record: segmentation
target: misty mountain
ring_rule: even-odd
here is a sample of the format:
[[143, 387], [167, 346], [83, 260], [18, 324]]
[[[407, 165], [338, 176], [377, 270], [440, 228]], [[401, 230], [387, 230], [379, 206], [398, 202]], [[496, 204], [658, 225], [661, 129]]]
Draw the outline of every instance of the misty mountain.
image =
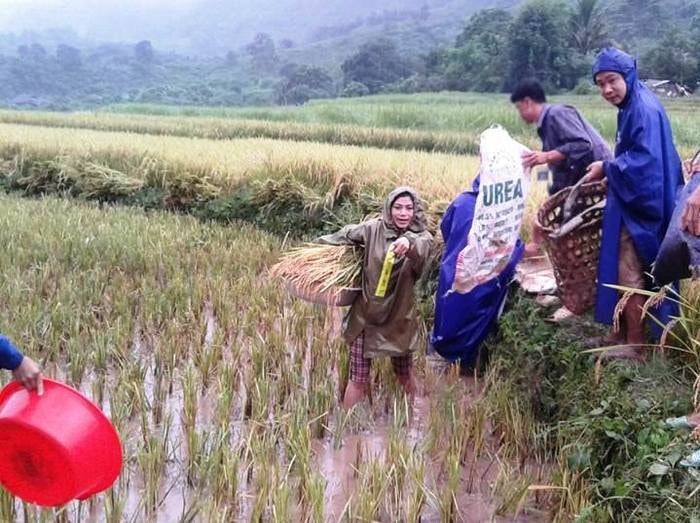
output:
[[81, 0], [62, 2], [47, 0], [10, 0], [0, 13], [0, 47], [4, 50], [24, 44], [40, 43], [46, 46], [66, 44], [84, 48], [87, 43], [134, 42], [149, 39], [155, 48], [190, 55], [223, 55], [248, 43], [260, 32], [268, 33], [276, 41], [285, 41], [288, 47], [313, 47], [325, 42], [358, 35], [361, 41], [381, 33], [406, 31], [407, 27], [423, 25], [423, 31], [430, 33], [426, 40], [451, 41], [470, 14], [484, 7], [508, 7], [517, 4], [518, 0], [388, 0], [378, 3], [374, 0], [261, 0], [253, 3], [227, 0], [152, 0], [144, 2], [107, 0], [96, 2]]
[[[700, 0], [570, 0], [387, 0], [379, 6], [374, 0], [260, 0], [254, 5], [221, 0], [35, 0], [1, 0], [0, 31], [0, 106], [70, 109], [126, 102], [207, 105], [255, 105], [304, 103], [310, 99], [339, 96], [360, 96], [377, 92], [415, 92], [449, 90], [503, 91], [521, 74], [534, 74], [544, 80], [553, 92], [575, 89], [585, 93], [590, 87], [589, 73], [594, 50], [604, 45], [617, 44], [639, 57], [642, 74], [700, 85]], [[585, 48], [580, 47], [579, 34], [589, 35]], [[578, 11], [595, 4], [594, 16]]]

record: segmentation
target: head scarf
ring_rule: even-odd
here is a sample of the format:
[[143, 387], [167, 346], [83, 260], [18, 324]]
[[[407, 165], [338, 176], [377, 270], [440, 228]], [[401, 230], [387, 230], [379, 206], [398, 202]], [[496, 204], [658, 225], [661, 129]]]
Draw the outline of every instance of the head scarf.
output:
[[416, 233], [423, 232], [427, 227], [427, 223], [422, 203], [416, 190], [407, 186], [401, 186], [393, 190], [387, 197], [384, 204], [382, 212], [382, 218], [386, 227], [395, 231], [399, 232], [393, 222], [391, 215], [391, 207], [398, 197], [404, 195], [408, 195], [412, 198], [414, 205], [414, 212], [413, 217], [407, 229], [409, 231]]

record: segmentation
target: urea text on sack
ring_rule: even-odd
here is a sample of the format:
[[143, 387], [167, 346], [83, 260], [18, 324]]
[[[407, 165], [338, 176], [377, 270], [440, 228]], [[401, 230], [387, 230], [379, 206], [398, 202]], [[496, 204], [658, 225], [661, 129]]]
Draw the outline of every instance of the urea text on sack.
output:
[[482, 189], [483, 199], [483, 203], [485, 206], [496, 205], [510, 201], [519, 198], [523, 198], [522, 184], [520, 179], [516, 180], [517, 181], [510, 180], [503, 182], [497, 182], [486, 186]]

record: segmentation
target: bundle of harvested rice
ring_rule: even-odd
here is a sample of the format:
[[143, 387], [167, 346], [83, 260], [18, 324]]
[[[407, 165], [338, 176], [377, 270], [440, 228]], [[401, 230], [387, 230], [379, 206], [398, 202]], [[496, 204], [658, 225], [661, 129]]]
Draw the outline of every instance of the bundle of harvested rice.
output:
[[362, 254], [360, 249], [344, 246], [338, 246], [307, 244], [291, 250], [284, 254], [279, 262], [270, 269], [270, 276], [284, 280], [297, 296], [312, 301], [322, 303], [339, 304], [341, 294], [345, 293], [360, 286], [362, 269]]
[[114, 198], [122, 196], [128, 196], [137, 192], [143, 188], [145, 184], [143, 180], [131, 177], [122, 172], [94, 162], [87, 161], [80, 165], [75, 167], [71, 172], [71, 176], [74, 180], [76, 190], [83, 196], [87, 198]]

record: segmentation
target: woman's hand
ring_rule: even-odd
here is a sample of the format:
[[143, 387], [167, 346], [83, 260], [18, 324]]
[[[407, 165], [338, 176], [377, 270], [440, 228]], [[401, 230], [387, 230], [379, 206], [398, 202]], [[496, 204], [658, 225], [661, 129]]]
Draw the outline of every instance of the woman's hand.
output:
[[695, 236], [700, 236], [700, 186], [693, 191], [686, 201], [681, 220], [681, 229], [686, 230], [691, 234]]
[[401, 256], [405, 255], [410, 249], [410, 244], [408, 239], [404, 237], [400, 237], [391, 244], [390, 248], [396, 255]]
[[43, 387], [42, 376], [40, 368], [36, 362], [27, 356], [24, 356], [20, 364], [13, 372], [14, 378], [26, 388], [30, 390], [36, 389], [39, 396], [43, 395]]

